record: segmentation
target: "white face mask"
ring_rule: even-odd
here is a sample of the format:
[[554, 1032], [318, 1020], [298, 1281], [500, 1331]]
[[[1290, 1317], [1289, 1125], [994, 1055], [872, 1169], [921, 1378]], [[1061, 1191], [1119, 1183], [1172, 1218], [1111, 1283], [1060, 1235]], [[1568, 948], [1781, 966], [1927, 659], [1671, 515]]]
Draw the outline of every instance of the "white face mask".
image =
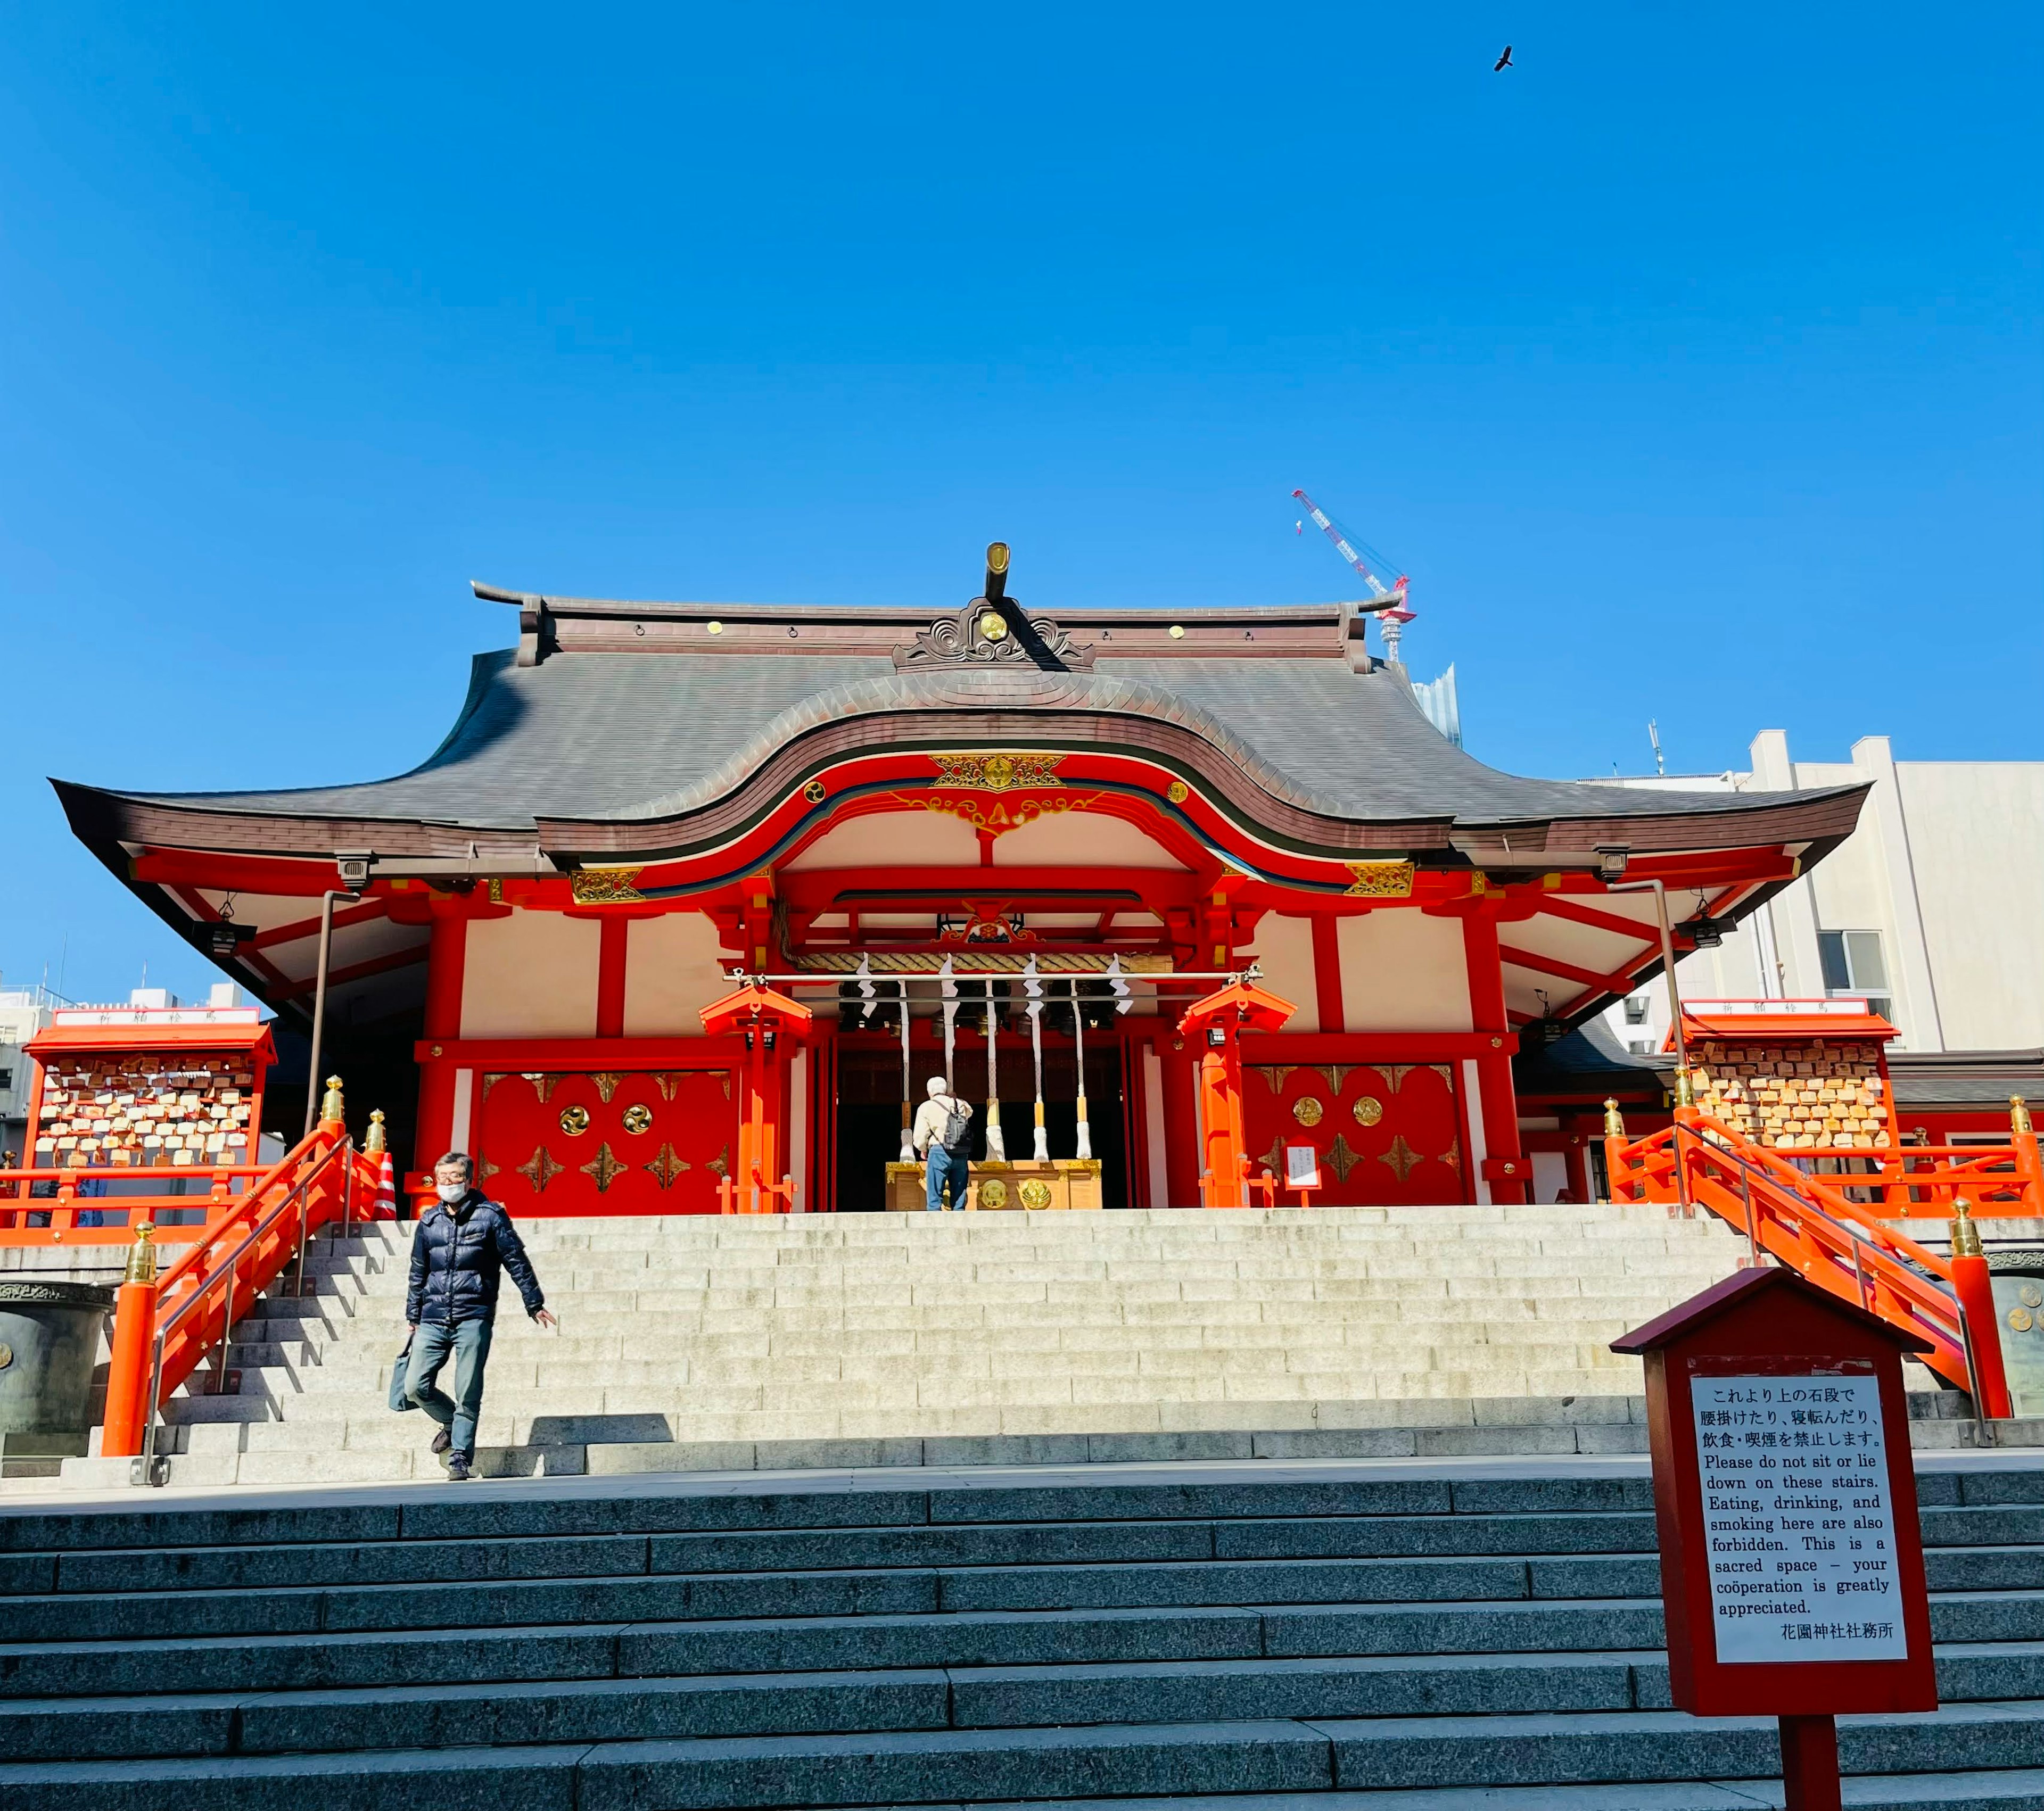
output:
[[436, 1184], [436, 1188], [439, 1199], [444, 1203], [451, 1205], [459, 1202], [468, 1191], [468, 1185], [465, 1184], [451, 1184], [443, 1182]]

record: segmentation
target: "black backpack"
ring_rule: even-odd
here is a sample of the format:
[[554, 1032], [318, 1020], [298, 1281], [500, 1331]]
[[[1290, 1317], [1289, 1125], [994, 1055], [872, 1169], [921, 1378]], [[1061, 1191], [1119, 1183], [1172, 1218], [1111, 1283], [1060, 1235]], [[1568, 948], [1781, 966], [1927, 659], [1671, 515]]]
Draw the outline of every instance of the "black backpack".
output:
[[948, 1111], [943, 1131], [939, 1141], [949, 1157], [959, 1157], [969, 1155], [971, 1137], [971, 1119], [969, 1114], [955, 1111]]

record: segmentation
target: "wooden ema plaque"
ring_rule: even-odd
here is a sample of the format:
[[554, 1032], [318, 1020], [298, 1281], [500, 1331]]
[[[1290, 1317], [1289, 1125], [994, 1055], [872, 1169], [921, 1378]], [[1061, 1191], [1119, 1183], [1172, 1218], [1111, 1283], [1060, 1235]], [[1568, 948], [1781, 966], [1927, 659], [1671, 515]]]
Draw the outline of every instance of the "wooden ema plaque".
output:
[[1643, 1357], [1672, 1698], [1676, 1707], [1699, 1716], [1775, 1715], [1779, 1720], [1788, 1811], [1835, 1811], [1841, 1803], [1834, 1717], [1839, 1713], [1935, 1709], [1938, 1698], [1900, 1358], [1928, 1345], [1779, 1268], [1742, 1271], [1612, 1344], [1612, 1350]]

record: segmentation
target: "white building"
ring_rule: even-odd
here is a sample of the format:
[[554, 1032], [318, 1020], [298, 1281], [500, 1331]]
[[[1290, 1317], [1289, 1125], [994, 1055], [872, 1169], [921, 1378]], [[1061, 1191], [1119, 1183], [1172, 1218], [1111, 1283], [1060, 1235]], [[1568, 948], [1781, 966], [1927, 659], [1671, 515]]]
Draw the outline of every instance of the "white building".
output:
[[[1685, 999], [1865, 997], [1899, 1029], [1898, 1053], [1996, 1052], [2032, 1057], [2044, 1042], [2044, 762], [1896, 762], [1886, 736], [1862, 738], [1846, 763], [1793, 761], [1785, 731], [1765, 731], [1752, 742], [1750, 770], [1717, 775], [1611, 779], [1604, 784], [1650, 788], [1772, 790], [1873, 782], [1854, 835], [1809, 873], [1793, 881], [1713, 949], [1700, 949], [1677, 961], [1677, 980]], [[1669, 1030], [1666, 988], [1657, 981], [1608, 1011], [1604, 1019], [1621, 1044], [1641, 1055], [1659, 1051]], [[1696, 915], [1696, 901], [1671, 893], [1670, 915], [1679, 920]]]
[[36, 1033], [48, 1024], [54, 1007], [67, 1003], [45, 988], [0, 988], [0, 1162], [9, 1153], [21, 1153], [32, 1086], [32, 1061], [23, 1048]]

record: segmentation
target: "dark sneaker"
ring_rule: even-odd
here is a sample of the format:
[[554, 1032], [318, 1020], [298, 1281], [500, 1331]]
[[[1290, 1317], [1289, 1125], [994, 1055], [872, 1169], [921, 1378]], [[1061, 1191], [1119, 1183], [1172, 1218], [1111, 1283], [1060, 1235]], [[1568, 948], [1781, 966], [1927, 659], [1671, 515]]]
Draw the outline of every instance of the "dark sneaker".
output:
[[473, 1474], [468, 1457], [456, 1453], [448, 1460], [447, 1475], [450, 1481], [469, 1481], [473, 1478]]
[[451, 1430], [444, 1427], [436, 1431], [431, 1443], [430, 1450], [433, 1455], [440, 1455], [448, 1452], [451, 1445]]

